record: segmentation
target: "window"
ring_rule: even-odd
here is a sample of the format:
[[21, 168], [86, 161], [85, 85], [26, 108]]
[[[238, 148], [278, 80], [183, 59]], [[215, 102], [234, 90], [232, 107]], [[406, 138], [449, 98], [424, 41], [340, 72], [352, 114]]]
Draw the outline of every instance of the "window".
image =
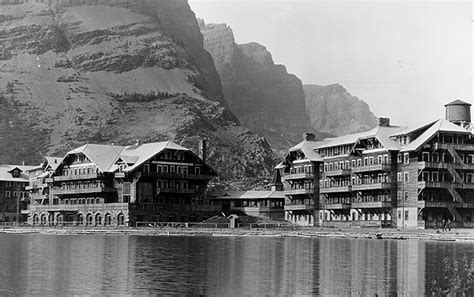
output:
[[365, 157], [364, 160], [364, 166], [368, 166], [368, 157]]
[[397, 193], [397, 200], [399, 200], [399, 202], [402, 198], [402, 193], [403, 192], [399, 191]]
[[361, 161], [362, 163], [361, 159], [358, 159], [357, 162], [357, 167], [360, 167], [361, 165]]
[[369, 159], [369, 163], [370, 165], [374, 165], [374, 157], [370, 157]]
[[169, 169], [170, 174], [171, 173], [175, 173], [176, 167], [174, 166], [170, 166]]
[[429, 162], [429, 158], [430, 158], [429, 152], [422, 152], [422, 161], [427, 162]]
[[397, 156], [397, 163], [402, 163], [402, 155], [400, 152]]
[[157, 165], [156, 169], [157, 167], [157, 173], [161, 173], [162, 171], [163, 170], [161, 165]]
[[387, 154], [383, 156], [384, 160], [384, 164], [389, 164], [388, 155]]
[[434, 182], [438, 182], [439, 180], [439, 176], [438, 172], [432, 172], [432, 181]]
[[404, 200], [407, 201], [408, 201], [408, 197], [409, 197], [408, 191], [405, 191], [404, 194]]
[[11, 193], [9, 192], [11, 191], [6, 191], [5, 193], [5, 197], [8, 198], [10, 198]]
[[356, 160], [352, 160], [351, 163], [353, 164], [351, 164], [353, 168], [356, 167]]
[[131, 192], [131, 183], [129, 182], [124, 182], [122, 186], [123, 194], [123, 202], [126, 203], [130, 202]]
[[402, 178], [402, 173], [400, 172], [398, 173], [397, 174], [397, 181], [402, 182], [403, 181]]
[[150, 168], [149, 164], [144, 164], [143, 171], [145, 173], [149, 173], [150, 172]]
[[405, 213], [405, 220], [407, 221], [409, 218], [409, 211], [406, 210]]
[[398, 214], [398, 219], [401, 219], [401, 212], [399, 209]]
[[382, 157], [380, 154], [377, 158], [377, 160], [378, 164], [382, 164]]
[[405, 183], [409, 183], [409, 173], [408, 172], [404, 172], [404, 181]]
[[404, 153], [404, 164], [409, 164], [409, 153]]
[[201, 173], [200, 167], [196, 167], [195, 169], [195, 173], [196, 175], [200, 175]]

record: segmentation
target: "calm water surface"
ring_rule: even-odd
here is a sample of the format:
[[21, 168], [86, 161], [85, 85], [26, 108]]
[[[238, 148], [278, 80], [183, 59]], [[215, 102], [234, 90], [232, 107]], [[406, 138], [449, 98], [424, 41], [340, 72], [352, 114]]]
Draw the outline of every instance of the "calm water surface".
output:
[[430, 293], [432, 280], [443, 278], [442, 258], [461, 260], [463, 256], [474, 258], [474, 244], [410, 241], [335, 239], [248, 237], [175, 237], [115, 236], [89, 235], [82, 236], [22, 235], [0, 234], [0, 295], [92, 295], [115, 294], [142, 295], [146, 293], [159, 294], [200, 295], [336, 295], [424, 295]]

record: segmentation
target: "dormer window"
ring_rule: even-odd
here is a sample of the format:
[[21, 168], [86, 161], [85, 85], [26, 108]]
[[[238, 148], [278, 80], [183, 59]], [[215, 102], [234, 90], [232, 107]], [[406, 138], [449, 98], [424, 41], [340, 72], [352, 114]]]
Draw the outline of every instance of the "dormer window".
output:
[[19, 177], [20, 173], [18, 169], [14, 169], [16, 170], [13, 170], [12, 175], [14, 177]]

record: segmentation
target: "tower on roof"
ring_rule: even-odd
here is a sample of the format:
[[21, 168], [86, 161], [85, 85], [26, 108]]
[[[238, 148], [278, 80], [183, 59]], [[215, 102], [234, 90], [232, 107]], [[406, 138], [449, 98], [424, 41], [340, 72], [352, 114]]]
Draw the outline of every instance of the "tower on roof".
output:
[[470, 110], [471, 104], [460, 100], [455, 100], [445, 105], [446, 111], [446, 120], [447, 120], [453, 123], [461, 126], [464, 127], [470, 124], [471, 122], [471, 115]]

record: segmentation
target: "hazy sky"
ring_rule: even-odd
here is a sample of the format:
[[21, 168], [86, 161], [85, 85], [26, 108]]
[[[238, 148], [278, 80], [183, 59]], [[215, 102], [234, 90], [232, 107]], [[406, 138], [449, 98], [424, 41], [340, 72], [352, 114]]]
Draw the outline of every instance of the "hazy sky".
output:
[[340, 83], [352, 94], [366, 101], [376, 115], [390, 117], [393, 124], [411, 125], [436, 119], [444, 116], [444, 104], [458, 98], [473, 104], [473, 75], [474, 63], [472, 58], [474, 45], [473, 38], [473, 9], [471, 1], [320, 1], [287, 0], [283, 1], [259, 0], [189, 0], [191, 7], [198, 17], [204, 18], [207, 23], [225, 23], [231, 26], [237, 43], [257, 42], [263, 44], [272, 54], [275, 62], [286, 66], [289, 72], [298, 76], [304, 84], [326, 84]]

